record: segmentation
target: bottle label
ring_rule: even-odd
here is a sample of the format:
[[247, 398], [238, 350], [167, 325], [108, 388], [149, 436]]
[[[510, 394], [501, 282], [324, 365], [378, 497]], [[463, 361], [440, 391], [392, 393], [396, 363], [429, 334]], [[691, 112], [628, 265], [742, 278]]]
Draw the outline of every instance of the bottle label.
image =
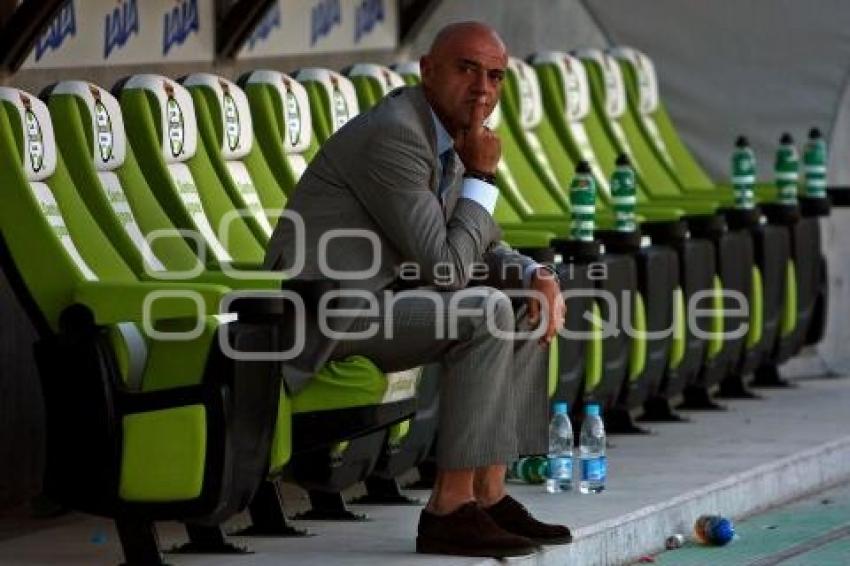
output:
[[604, 482], [607, 476], [607, 460], [605, 456], [594, 458], [590, 458], [582, 459], [582, 479], [586, 481], [600, 481]]
[[571, 457], [550, 457], [548, 460], [547, 477], [550, 479], [571, 479], [573, 474], [573, 462]]

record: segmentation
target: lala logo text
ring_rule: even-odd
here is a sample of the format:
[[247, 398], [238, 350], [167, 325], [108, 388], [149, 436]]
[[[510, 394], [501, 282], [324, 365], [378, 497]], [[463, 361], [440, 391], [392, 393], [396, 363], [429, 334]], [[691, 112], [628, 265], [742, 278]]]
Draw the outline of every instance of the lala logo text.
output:
[[363, 36], [369, 34], [379, 22], [383, 22], [385, 17], [384, 4], [384, 0], [363, 0], [356, 8], [354, 42], [358, 43]]
[[139, 31], [139, 18], [136, 0], [130, 0], [122, 2], [109, 13], [106, 14], [104, 28], [104, 58], [108, 58], [113, 51], [124, 46], [130, 37], [134, 34], [138, 35]]
[[197, 0], [182, 0], [169, 11], [164, 14], [163, 21], [163, 56], [167, 55], [171, 48], [177, 45], [182, 45], [193, 32], [197, 33], [199, 29], [199, 17]]
[[273, 30], [281, 27], [280, 8], [279, 3], [275, 3], [266, 13], [254, 31], [248, 39], [247, 46], [248, 51], [253, 50], [256, 44], [265, 41]]
[[328, 35], [334, 27], [340, 25], [341, 21], [341, 17], [340, 0], [322, 0], [311, 9], [311, 38], [310, 45], [315, 45], [318, 40]]
[[60, 9], [59, 13], [49, 25], [46, 31], [36, 40], [35, 51], [35, 61], [39, 61], [48, 50], [58, 50], [68, 36], [75, 36], [76, 32], [75, 12], [74, 5], [72, 0], [68, 0]]

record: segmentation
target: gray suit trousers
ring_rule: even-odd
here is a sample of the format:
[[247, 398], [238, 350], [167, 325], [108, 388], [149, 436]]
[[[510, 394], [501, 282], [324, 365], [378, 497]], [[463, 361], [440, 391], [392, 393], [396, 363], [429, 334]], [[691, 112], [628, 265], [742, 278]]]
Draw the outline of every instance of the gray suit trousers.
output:
[[490, 287], [472, 287], [458, 291], [445, 292], [428, 289], [417, 289], [379, 295], [376, 309], [367, 316], [358, 316], [348, 331], [349, 336], [340, 340], [331, 356], [335, 361], [356, 354], [365, 355], [384, 371], [397, 371], [430, 363], [440, 363], [439, 431], [437, 447], [437, 465], [443, 469], [460, 469], [508, 463], [520, 454], [541, 454], [547, 451], [548, 400], [547, 395], [548, 348], [540, 345], [536, 339], [509, 335], [515, 330], [528, 330], [525, 300], [512, 301], [505, 293]]

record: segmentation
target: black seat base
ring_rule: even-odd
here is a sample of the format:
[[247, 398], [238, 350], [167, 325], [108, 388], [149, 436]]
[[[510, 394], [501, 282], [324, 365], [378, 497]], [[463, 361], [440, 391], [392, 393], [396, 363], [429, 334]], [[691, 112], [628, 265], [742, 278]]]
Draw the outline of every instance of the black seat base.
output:
[[306, 451], [313, 451], [380, 430], [413, 416], [416, 410], [416, 398], [410, 398], [405, 400], [383, 404], [322, 411], [315, 411], [293, 415], [293, 453], [297, 454]]

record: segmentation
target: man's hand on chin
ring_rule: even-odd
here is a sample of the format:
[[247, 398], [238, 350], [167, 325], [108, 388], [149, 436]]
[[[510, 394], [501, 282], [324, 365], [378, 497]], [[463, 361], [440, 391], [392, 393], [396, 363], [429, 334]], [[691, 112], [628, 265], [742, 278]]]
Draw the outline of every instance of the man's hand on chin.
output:
[[545, 298], [542, 302], [535, 297], [529, 298], [529, 322], [534, 326], [545, 320], [546, 330], [538, 342], [543, 346], [548, 345], [555, 337], [564, 324], [566, 309], [564, 299], [561, 293], [558, 276], [548, 269], [540, 266], [534, 273], [531, 280], [530, 289], [539, 292]]

